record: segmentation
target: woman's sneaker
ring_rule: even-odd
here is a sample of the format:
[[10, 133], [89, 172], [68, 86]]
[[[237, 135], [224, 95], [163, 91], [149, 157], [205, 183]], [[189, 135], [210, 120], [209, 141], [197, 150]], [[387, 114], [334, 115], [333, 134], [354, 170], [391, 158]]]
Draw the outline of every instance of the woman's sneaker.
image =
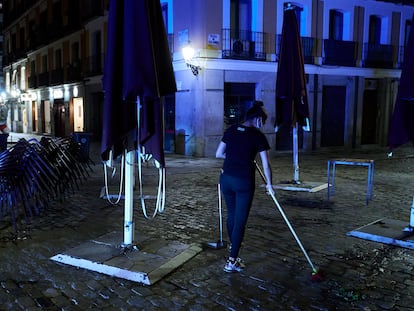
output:
[[229, 260], [228, 259], [225, 265], [223, 270], [230, 273], [233, 272], [239, 272], [243, 270], [244, 268], [244, 264], [240, 263], [242, 262], [238, 260], [233, 261]]
[[237, 257], [236, 261], [238, 262], [241, 269], [244, 269], [245, 268], [245, 264], [244, 263], [240, 257]]

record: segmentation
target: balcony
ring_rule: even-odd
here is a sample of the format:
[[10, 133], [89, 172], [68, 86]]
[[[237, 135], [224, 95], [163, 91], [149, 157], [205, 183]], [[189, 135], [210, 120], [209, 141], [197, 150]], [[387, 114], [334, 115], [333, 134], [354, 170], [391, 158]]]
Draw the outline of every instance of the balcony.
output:
[[14, 1], [14, 5], [11, 9], [8, 3], [8, 2], [3, 1], [4, 24], [4, 27], [8, 27], [14, 20], [20, 18], [23, 14], [25, 12], [29, 9], [34, 5], [36, 4], [37, 0], [26, 0], [24, 1]]
[[[313, 64], [314, 60], [314, 43], [315, 39], [311, 37], [301, 37], [301, 43], [303, 52], [304, 62], [304, 63], [309, 64]], [[282, 35], [277, 35], [277, 41], [276, 39], [277, 44], [276, 49], [277, 60], [279, 59], [281, 39]]]
[[97, 54], [89, 57], [84, 60], [83, 63], [82, 69], [85, 76], [91, 76], [100, 75], [103, 73], [104, 61], [104, 54]]
[[51, 84], [53, 85], [62, 84], [63, 82], [63, 69], [61, 68], [56, 69], [52, 70]]
[[262, 61], [266, 60], [266, 46], [267, 34], [260, 32], [245, 31], [241, 30], [227, 29], [223, 29], [222, 54], [222, 58], [233, 59], [258, 60]]
[[32, 75], [28, 77], [28, 86], [30, 89], [34, 89], [38, 87], [37, 81], [37, 77], [36, 75]]
[[364, 67], [379, 68], [393, 68], [394, 60], [394, 49], [392, 45], [375, 44], [369, 43], [365, 43], [364, 46], [363, 58], [364, 62]]
[[47, 70], [46, 72], [40, 73], [38, 79], [38, 85], [39, 87], [44, 86], [48, 86], [49, 84], [49, 73]]
[[71, 62], [73, 63], [68, 64], [67, 73], [67, 82], [69, 82], [80, 81], [82, 77], [82, 71], [81, 69], [82, 63], [80, 59], [78, 59], [73, 61]]
[[329, 39], [324, 39], [324, 59], [323, 64], [328, 65], [345, 66], [354, 67], [356, 64], [356, 51], [357, 46], [356, 42], [350, 41], [345, 41]]

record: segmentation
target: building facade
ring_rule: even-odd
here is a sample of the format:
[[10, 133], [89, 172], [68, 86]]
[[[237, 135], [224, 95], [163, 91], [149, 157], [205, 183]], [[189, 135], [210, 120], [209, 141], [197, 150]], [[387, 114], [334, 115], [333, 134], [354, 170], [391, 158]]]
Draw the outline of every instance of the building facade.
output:
[[[326, 148], [357, 148], [367, 145], [386, 145], [389, 125], [397, 92], [406, 43], [411, 27], [414, 5], [370, 0], [300, 0], [294, 1], [268, 0], [161, 0], [166, 28], [168, 32], [178, 92], [165, 98], [165, 151], [195, 156], [213, 156], [224, 131], [229, 125], [242, 120], [253, 99], [263, 100], [270, 119], [263, 128], [274, 151], [291, 150], [293, 130], [288, 126], [274, 133], [277, 64], [284, 9], [295, 9], [299, 26], [305, 62], [311, 131], [298, 133], [302, 150], [316, 150]], [[95, 141], [100, 139], [102, 124], [103, 92], [101, 83], [106, 45], [108, 1], [94, 0], [16, 0], [3, 3], [5, 17], [4, 28], [3, 68], [4, 86], [10, 111], [10, 123], [12, 131], [66, 136], [73, 132], [91, 132]], [[182, 48], [192, 46], [195, 55], [185, 59]]]
[[4, 1], [4, 26], [3, 69], [5, 100], [9, 108], [9, 124], [12, 131], [17, 132], [45, 134], [60, 137], [67, 136], [74, 132], [84, 132], [99, 133], [101, 126], [101, 113], [103, 96], [101, 82], [104, 60], [104, 42], [108, 1], [76, 0], [46, 0], [40, 1], [30, 0], [14, 1]]

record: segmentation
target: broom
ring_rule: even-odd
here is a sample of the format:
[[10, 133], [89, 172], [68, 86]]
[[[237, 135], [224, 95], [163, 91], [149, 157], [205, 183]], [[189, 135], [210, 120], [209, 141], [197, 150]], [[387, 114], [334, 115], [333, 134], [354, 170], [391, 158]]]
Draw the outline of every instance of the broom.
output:
[[[291, 232], [309, 264], [312, 269], [312, 273], [311, 280], [316, 282], [317, 281], [321, 281], [322, 279], [321, 271], [314, 265], [308, 254], [292, 226], [282, 208], [273, 193], [269, 193], [274, 203], [278, 209], [283, 218]], [[256, 161], [255, 162], [256, 167], [264, 182], [266, 183], [266, 179], [263, 173], [258, 165]]]

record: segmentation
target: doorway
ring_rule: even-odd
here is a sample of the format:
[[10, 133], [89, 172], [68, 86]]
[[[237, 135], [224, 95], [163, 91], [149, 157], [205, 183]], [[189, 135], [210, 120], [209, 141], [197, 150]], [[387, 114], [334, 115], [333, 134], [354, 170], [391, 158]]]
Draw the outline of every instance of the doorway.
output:
[[376, 89], [367, 89], [364, 91], [363, 100], [362, 125], [361, 136], [361, 144], [373, 144], [377, 143], [376, 134], [377, 127], [376, 126], [377, 122], [378, 110], [377, 98], [378, 94]]
[[55, 131], [54, 136], [59, 137], [65, 137], [66, 135], [66, 130], [65, 132], [66, 125], [66, 121], [65, 123], [66, 118], [66, 114], [64, 102], [63, 100], [55, 100], [53, 104], [54, 124], [54, 129]]
[[322, 111], [321, 138], [321, 147], [344, 146], [345, 114], [346, 92], [346, 86], [323, 86]]
[[84, 130], [84, 115], [83, 110], [84, 112], [83, 105], [83, 98], [74, 98], [73, 101], [73, 108], [74, 114], [73, 118], [74, 126], [74, 131], [77, 132], [83, 132]]
[[164, 137], [165, 137], [164, 144], [164, 148], [166, 152], [175, 152], [175, 135], [176, 137], [175, 128], [175, 95], [168, 95], [164, 97], [164, 132], [165, 130]]
[[[32, 132], [35, 133], [38, 131], [38, 118], [37, 105], [35, 101], [32, 101]], [[41, 106], [42, 108], [42, 105]]]
[[253, 83], [225, 83], [224, 88], [224, 130], [234, 124], [240, 123], [244, 121], [247, 110], [251, 107], [252, 103], [255, 99], [255, 91], [256, 85]]

